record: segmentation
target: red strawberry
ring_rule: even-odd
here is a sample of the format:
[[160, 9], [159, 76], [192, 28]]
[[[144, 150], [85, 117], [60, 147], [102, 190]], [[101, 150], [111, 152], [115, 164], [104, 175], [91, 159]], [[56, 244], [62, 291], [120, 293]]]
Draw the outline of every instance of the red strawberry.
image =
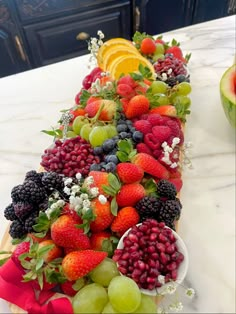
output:
[[136, 128], [135, 129], [143, 133], [144, 134], [150, 133], [151, 131], [152, 126], [150, 122], [146, 120], [138, 120], [132, 125]]
[[178, 46], [171, 46], [173, 47], [169, 47], [165, 52], [166, 54], [169, 53], [173, 54], [175, 58], [176, 58], [184, 62], [185, 62], [187, 61], [183, 58], [183, 54], [181, 48]]
[[143, 114], [148, 112], [150, 104], [148, 99], [146, 96], [142, 95], [137, 95], [130, 99], [125, 114], [128, 119], [134, 118], [139, 116]]
[[131, 98], [136, 95], [135, 94], [135, 93], [133, 89], [130, 85], [124, 84], [119, 84], [117, 87], [116, 91], [118, 95], [120, 95], [122, 97], [130, 99]]
[[91, 271], [98, 265], [107, 257], [107, 253], [106, 252], [90, 250], [81, 250], [83, 251], [78, 251], [72, 252], [65, 256], [62, 262], [62, 267], [64, 274], [68, 280], [72, 280], [70, 281], [76, 280], [86, 275]]
[[62, 214], [66, 214], [71, 216], [76, 222], [77, 224], [81, 224], [82, 223], [82, 219], [81, 218], [73, 208], [71, 208], [69, 203], [66, 203], [62, 210]]
[[181, 178], [182, 176], [181, 172], [177, 170], [178, 171], [173, 172], [175, 173], [170, 173], [170, 179]]
[[154, 108], [149, 111], [150, 114], [158, 114], [166, 116], [175, 117], [177, 117], [177, 113], [176, 108], [172, 105], [163, 105], [165, 106], [161, 106]]
[[46, 252], [42, 257], [44, 261], [44, 262], [48, 263], [57, 258], [58, 258], [62, 256], [62, 249], [56, 245], [53, 241], [54, 240], [44, 240], [46, 241], [42, 241], [39, 245], [39, 249], [49, 245], [53, 245], [52, 249], [49, 250], [51, 251]]
[[138, 84], [130, 75], [126, 75], [122, 77], [118, 80], [117, 85], [121, 84], [125, 84], [131, 86], [129, 87], [135, 88]]
[[34, 242], [40, 243], [41, 242], [45, 240], [51, 239], [51, 237], [50, 232], [48, 233], [42, 238], [35, 236], [38, 234], [32, 234], [30, 233], [26, 235], [31, 238], [33, 241]]
[[152, 152], [150, 148], [144, 143], [138, 143], [136, 146], [137, 152], [140, 153], [145, 153], [151, 155], [152, 155]]
[[121, 182], [126, 183], [132, 183], [139, 182], [142, 180], [144, 173], [142, 169], [140, 167], [128, 162], [123, 162], [125, 163], [119, 163], [116, 168], [117, 173]]
[[152, 132], [156, 139], [161, 143], [162, 143], [167, 140], [170, 136], [172, 132], [171, 133], [171, 129], [167, 126], [155, 126], [152, 128]]
[[111, 233], [106, 231], [102, 231], [97, 233], [92, 233], [91, 237], [90, 238], [91, 248], [94, 250], [102, 251], [103, 249], [103, 241], [109, 240], [111, 236]]
[[100, 120], [104, 121], [108, 121], [112, 120], [116, 111], [116, 102], [112, 100], [103, 99], [99, 99], [92, 102], [87, 103], [87, 104], [85, 108], [84, 109], [90, 118], [94, 117], [97, 113], [101, 106], [104, 106], [98, 118]]
[[155, 43], [159, 43], [163, 45], [165, 45], [165, 43], [162, 39], [158, 38], [156, 40], [155, 38]]
[[183, 185], [183, 182], [181, 178], [170, 178], [169, 181], [175, 185], [177, 191], [178, 193], [181, 189]]
[[130, 99], [125, 98], [121, 98], [120, 101], [122, 105], [123, 111], [126, 112], [128, 106], [129, 100]]
[[77, 117], [78, 116], [84, 116], [85, 114], [85, 110], [82, 108], [78, 106], [76, 108], [70, 109], [70, 113], [73, 114], [74, 118], [73, 116], [73, 119]]
[[[90, 171], [88, 175], [93, 177], [94, 183], [89, 187], [97, 187], [99, 191], [99, 194], [104, 194], [102, 195], [108, 196], [103, 190], [102, 186], [105, 185], [109, 185], [108, 178], [108, 174], [107, 172], [97, 171]], [[86, 182], [86, 179], [85, 180]]]
[[95, 216], [96, 217], [95, 220], [90, 223], [90, 228], [93, 232], [97, 232], [102, 231], [108, 228], [111, 224], [114, 218], [113, 214], [111, 212], [110, 203], [108, 200], [105, 204], [101, 204], [98, 198], [96, 198], [91, 201], [91, 206], [93, 213]]
[[159, 148], [161, 143], [158, 138], [153, 135], [155, 134], [149, 133], [147, 134], [145, 134], [144, 138], [144, 142], [151, 150], [155, 150]]
[[45, 275], [43, 275], [43, 286], [41, 290], [38, 280], [39, 279], [36, 279], [32, 281], [31, 280], [32, 287], [36, 290], [40, 290], [47, 291], [53, 289], [56, 285], [56, 283], [51, 283], [47, 282], [46, 277], [45, 279]]
[[137, 183], [133, 183], [129, 184], [124, 184], [121, 188], [119, 192], [116, 196], [116, 200], [119, 207], [133, 206], [141, 199], [146, 195], [146, 192], [144, 188], [141, 184]]
[[83, 229], [79, 228], [76, 227], [77, 223], [70, 215], [63, 215], [59, 217], [58, 217], [56, 221], [51, 225], [51, 237], [54, 242], [58, 245], [64, 247], [70, 247], [76, 249], [86, 249], [90, 248], [90, 244], [88, 236], [84, 234]]
[[12, 257], [12, 259], [17, 266], [21, 268], [22, 267], [21, 265], [21, 261], [20, 263], [19, 257], [21, 254], [28, 253], [30, 249], [30, 242], [23, 242], [19, 244], [18, 244], [13, 253], [11, 259]]
[[153, 39], [149, 38], [144, 38], [141, 43], [140, 49], [141, 51], [141, 53], [146, 54], [153, 54], [155, 52], [156, 48], [155, 41]]
[[73, 289], [73, 285], [74, 285], [76, 281], [67, 281], [65, 282], [60, 284], [61, 290], [62, 290], [64, 294], [71, 296], [74, 296], [77, 292], [77, 291]]
[[135, 94], [145, 94], [147, 90], [149, 87], [148, 85], [138, 85], [135, 89]]
[[169, 173], [167, 169], [158, 161], [153, 157], [147, 154], [143, 153], [138, 153], [132, 158], [132, 162], [137, 165], [138, 165], [147, 173], [161, 179], [168, 179], [169, 177]]
[[123, 208], [119, 210], [118, 214], [115, 218], [111, 226], [111, 230], [120, 234], [121, 235], [127, 231], [128, 229], [132, 227], [138, 223], [140, 218], [138, 213], [136, 209], [133, 207], [129, 207], [131, 206], [127, 207], [123, 207]]

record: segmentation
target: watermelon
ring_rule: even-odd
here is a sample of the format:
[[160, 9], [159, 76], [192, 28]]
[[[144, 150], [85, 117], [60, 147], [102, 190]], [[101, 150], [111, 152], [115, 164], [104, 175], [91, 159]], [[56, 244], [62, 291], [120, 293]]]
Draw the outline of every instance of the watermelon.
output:
[[220, 82], [220, 88], [221, 102], [226, 116], [228, 120], [233, 127], [236, 127], [236, 64], [234, 64], [234, 65], [227, 69], [223, 75]]

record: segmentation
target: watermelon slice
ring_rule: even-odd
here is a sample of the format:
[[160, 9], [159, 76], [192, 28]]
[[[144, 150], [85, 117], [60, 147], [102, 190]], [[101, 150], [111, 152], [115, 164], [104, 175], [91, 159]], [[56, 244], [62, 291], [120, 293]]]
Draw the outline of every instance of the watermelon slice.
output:
[[220, 82], [220, 88], [221, 100], [226, 116], [230, 123], [233, 127], [236, 127], [236, 64], [235, 64], [228, 69], [226, 71], [223, 75]]

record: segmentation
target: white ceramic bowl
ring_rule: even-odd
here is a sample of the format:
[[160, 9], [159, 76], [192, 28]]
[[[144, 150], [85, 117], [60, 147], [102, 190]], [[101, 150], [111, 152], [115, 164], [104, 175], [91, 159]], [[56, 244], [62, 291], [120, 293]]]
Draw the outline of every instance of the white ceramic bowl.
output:
[[[175, 281], [171, 281], [163, 285], [159, 288], [156, 288], [152, 290], [144, 289], [140, 289], [142, 293], [148, 295], [152, 296], [156, 296], [158, 294], [164, 294], [165, 291], [167, 286], [173, 286], [173, 288], [177, 287], [178, 285], [182, 283], [187, 273], [188, 268], [189, 264], [189, 258], [187, 249], [185, 244], [182, 239], [175, 231], [171, 229], [177, 241], [175, 242], [179, 252], [180, 252], [184, 255], [184, 259], [180, 264], [177, 270], [178, 271], [178, 275], [176, 280]], [[123, 244], [123, 239], [128, 235], [132, 228], [129, 228], [123, 235], [120, 239], [118, 244], [117, 249], [123, 249], [124, 245]], [[137, 226], [141, 226], [141, 222], [140, 224], [137, 224]], [[165, 228], [170, 228], [166, 226]], [[123, 275], [122, 273], [119, 274]]]

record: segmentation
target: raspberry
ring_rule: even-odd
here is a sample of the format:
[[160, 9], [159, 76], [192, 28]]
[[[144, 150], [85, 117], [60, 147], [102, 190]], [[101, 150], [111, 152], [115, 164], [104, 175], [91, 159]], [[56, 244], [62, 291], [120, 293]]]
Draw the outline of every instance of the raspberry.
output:
[[151, 150], [155, 150], [159, 148], [161, 143], [160, 142], [157, 138], [157, 137], [154, 136], [154, 134], [150, 133], [146, 134], [145, 134], [144, 138], [144, 142]]
[[167, 126], [155, 126], [152, 128], [152, 132], [155, 138], [161, 142], [159, 143], [162, 143], [168, 139], [170, 137], [171, 133], [171, 129]]
[[151, 131], [152, 126], [150, 122], [146, 120], [139, 120], [135, 122], [134, 125], [135, 129], [143, 133], [144, 134], [150, 133]]
[[122, 97], [130, 99], [131, 98], [136, 95], [135, 94], [135, 93], [131, 86], [126, 84], [119, 84], [117, 87], [116, 91], [118, 95], [120, 95]]
[[136, 81], [129, 75], [127, 75], [122, 77], [118, 80], [117, 84], [119, 85], [120, 84], [124, 84], [128, 85], [133, 88], [134, 88], [138, 85]]
[[136, 150], [137, 148], [138, 153], [145, 153], [151, 155], [152, 155], [152, 152], [150, 148], [144, 143], [140, 143], [136, 145]]
[[166, 123], [165, 125], [169, 127], [171, 130], [171, 135], [175, 137], [179, 137], [180, 135], [180, 127], [177, 121], [177, 119], [169, 119]]
[[151, 126], [161, 125], [165, 125], [166, 123], [170, 118], [166, 116], [162, 116], [159, 114], [149, 114], [147, 118], [147, 120], [153, 125]]

